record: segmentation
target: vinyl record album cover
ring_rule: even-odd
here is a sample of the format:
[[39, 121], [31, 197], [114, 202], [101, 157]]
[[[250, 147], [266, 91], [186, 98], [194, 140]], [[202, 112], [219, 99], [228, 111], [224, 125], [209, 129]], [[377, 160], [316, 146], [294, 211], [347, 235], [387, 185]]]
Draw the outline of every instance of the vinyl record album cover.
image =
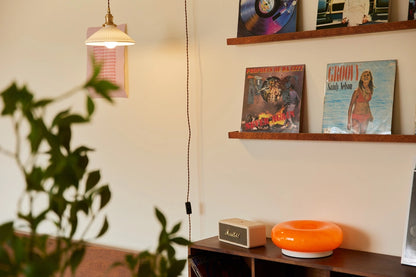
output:
[[415, 20], [416, 14], [416, 0], [409, 0], [408, 16], [408, 20]]
[[320, 29], [340, 27], [344, 27], [364, 25], [388, 22], [389, 18], [390, 6], [391, 0], [318, 0], [317, 20], [316, 25], [316, 29]]
[[241, 37], [274, 34], [279, 33], [296, 32], [297, 0], [240, 0], [238, 26], [237, 37]]
[[341, 133], [364, 134], [391, 134], [392, 115], [394, 95], [396, 67], [396, 60], [382, 60], [378, 61], [335, 63], [327, 65], [323, 117], [323, 123], [322, 125], [323, 133]]
[[301, 106], [305, 65], [292, 65], [261, 67], [247, 68], [245, 80], [243, 105], [241, 127], [241, 132], [264, 132], [299, 133]]
[[401, 263], [407, 265], [416, 266], [416, 168], [413, 172], [412, 191], [411, 189], [409, 208], [408, 218], [406, 224], [404, 240], [402, 252]]

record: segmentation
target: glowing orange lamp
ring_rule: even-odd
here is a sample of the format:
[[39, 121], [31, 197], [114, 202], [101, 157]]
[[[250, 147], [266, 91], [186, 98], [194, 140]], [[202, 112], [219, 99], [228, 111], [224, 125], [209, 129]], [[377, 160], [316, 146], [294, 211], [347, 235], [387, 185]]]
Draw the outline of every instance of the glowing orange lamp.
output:
[[294, 221], [288, 221], [280, 223], [274, 226], [271, 233], [271, 239], [275, 245], [282, 249], [282, 253], [288, 256], [300, 258], [318, 258], [332, 255], [334, 249], [340, 246], [343, 238], [343, 234], [341, 228], [337, 225], [331, 222], [308, 220], [296, 220]]

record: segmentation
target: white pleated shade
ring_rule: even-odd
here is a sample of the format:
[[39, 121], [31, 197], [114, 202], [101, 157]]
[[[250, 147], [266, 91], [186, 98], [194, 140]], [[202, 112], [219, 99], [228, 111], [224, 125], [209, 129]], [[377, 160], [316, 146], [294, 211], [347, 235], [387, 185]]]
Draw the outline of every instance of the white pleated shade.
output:
[[113, 48], [117, 46], [125, 46], [134, 45], [135, 41], [129, 36], [125, 33], [117, 28], [116, 26], [111, 24], [112, 25], [106, 25], [90, 36], [85, 42], [86, 45], [95, 46], [105, 46], [108, 48]]

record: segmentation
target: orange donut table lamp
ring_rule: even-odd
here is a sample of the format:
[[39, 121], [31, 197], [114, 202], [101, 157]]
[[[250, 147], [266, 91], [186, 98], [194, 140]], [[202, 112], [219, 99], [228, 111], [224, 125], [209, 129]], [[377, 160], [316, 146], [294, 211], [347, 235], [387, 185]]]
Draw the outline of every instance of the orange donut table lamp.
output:
[[271, 233], [271, 239], [275, 245], [282, 249], [282, 253], [288, 256], [300, 258], [317, 258], [326, 257], [332, 255], [334, 249], [340, 246], [343, 238], [343, 234], [341, 228], [337, 225], [330, 222], [310, 220], [295, 220], [280, 223], [274, 226]]

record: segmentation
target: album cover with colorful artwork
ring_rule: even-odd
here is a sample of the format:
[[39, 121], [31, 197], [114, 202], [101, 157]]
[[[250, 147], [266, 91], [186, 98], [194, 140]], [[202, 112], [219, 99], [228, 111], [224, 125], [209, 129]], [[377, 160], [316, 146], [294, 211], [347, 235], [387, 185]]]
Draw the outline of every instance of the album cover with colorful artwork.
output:
[[254, 67], [246, 69], [243, 104], [241, 126], [241, 132], [260, 132], [299, 133], [299, 128], [301, 117], [301, 108], [305, 65], [299, 65], [270, 66], [266, 67]]
[[322, 29], [342, 27], [347, 27], [381, 23], [389, 22], [391, 0], [318, 0], [316, 29]]
[[299, 0], [240, 0], [237, 37], [242, 37], [274, 34], [281, 33], [296, 32], [297, 14], [297, 8]]

